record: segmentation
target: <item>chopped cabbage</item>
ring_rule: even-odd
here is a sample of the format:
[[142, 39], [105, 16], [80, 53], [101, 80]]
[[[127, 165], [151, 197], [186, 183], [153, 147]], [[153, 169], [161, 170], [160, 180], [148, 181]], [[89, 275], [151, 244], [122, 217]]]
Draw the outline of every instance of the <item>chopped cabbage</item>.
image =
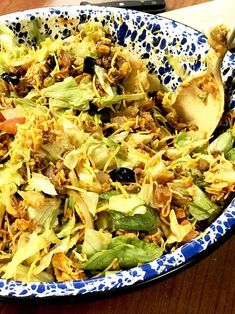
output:
[[42, 97], [49, 97], [51, 101], [51, 105], [56, 108], [65, 108], [63, 109], [72, 108], [82, 110], [87, 110], [89, 107], [89, 101], [93, 100], [94, 94], [91, 81], [89, 82], [77, 84], [73, 77], [68, 77], [62, 82], [58, 82], [48, 87], [42, 89], [40, 93]]
[[[46, 228], [44, 229], [55, 227], [58, 223], [57, 216], [59, 215], [60, 211], [59, 207], [61, 202], [60, 199], [54, 198], [45, 198], [45, 199], [42, 204], [31, 204], [30, 205], [27, 210], [28, 212], [29, 217], [31, 220], [35, 220], [39, 226]], [[32, 197], [34, 196], [32, 193]]]
[[32, 175], [31, 179], [29, 180], [29, 184], [27, 188], [29, 190], [41, 191], [49, 195], [53, 196], [57, 195], [54, 185], [53, 185], [48, 177], [43, 175], [42, 174], [33, 172]]
[[171, 210], [169, 215], [170, 221], [170, 233], [168, 237], [166, 242], [167, 244], [171, 244], [177, 242], [182, 242], [182, 241], [187, 234], [192, 230], [192, 226], [191, 223], [187, 222], [189, 223], [185, 225], [180, 225], [177, 220], [174, 210]]
[[4, 269], [4, 273], [3, 278], [8, 279], [14, 278], [17, 272], [17, 268], [22, 262], [28, 258], [33, 256], [38, 253], [43, 249], [47, 249], [52, 244], [50, 243], [54, 243], [58, 240], [57, 239], [55, 235], [52, 231], [47, 230], [44, 234], [39, 235], [38, 236], [36, 232], [31, 233], [33, 234], [28, 235], [28, 240], [23, 243], [22, 246], [18, 247], [18, 248], [12, 259], [6, 266]]
[[137, 195], [133, 194], [129, 194], [128, 197], [122, 194], [118, 195], [110, 196], [108, 205], [109, 209], [110, 210], [119, 212], [132, 216], [138, 214], [144, 214], [146, 213], [146, 209], [145, 202]]
[[101, 231], [102, 230], [97, 231], [92, 229], [88, 229], [85, 231], [84, 240], [84, 241], [82, 245], [82, 253], [86, 254], [88, 258], [90, 257], [96, 253], [101, 251], [107, 249], [108, 246], [112, 238], [112, 236], [110, 233]]
[[235, 136], [233, 136], [233, 134], [231, 130], [228, 130], [228, 131], [224, 133], [219, 136], [209, 145], [208, 150], [211, 153], [225, 153], [225, 154], [230, 151], [233, 147], [233, 144], [235, 140]]
[[193, 188], [189, 188], [189, 193], [192, 197], [193, 198], [193, 202], [189, 204], [189, 211], [192, 216], [198, 220], [198, 221], [207, 219], [213, 215], [213, 214], [217, 213], [219, 209], [218, 205], [214, 204], [203, 192], [199, 187], [195, 186], [191, 187]]

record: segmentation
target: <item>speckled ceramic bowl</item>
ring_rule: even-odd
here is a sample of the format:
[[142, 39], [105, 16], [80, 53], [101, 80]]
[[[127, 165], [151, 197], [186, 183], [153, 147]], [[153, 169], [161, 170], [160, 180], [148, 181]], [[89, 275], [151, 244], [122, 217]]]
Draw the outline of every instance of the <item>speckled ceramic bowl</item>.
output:
[[[38, 19], [40, 25], [40, 32], [48, 34], [53, 38], [69, 36], [70, 32], [80, 24], [92, 19], [109, 25], [113, 36], [118, 44], [128, 47], [139, 54], [141, 58], [147, 59], [150, 72], [155, 72], [166, 87], [173, 90], [177, 87], [181, 79], [174, 71], [169, 64], [166, 55], [169, 54], [180, 57], [182, 65], [187, 74], [193, 73], [206, 68], [202, 61], [208, 49], [205, 36], [197, 31], [171, 20], [143, 13], [123, 10], [98, 7], [78, 7], [68, 7], [46, 8], [12, 14], [0, 17], [0, 22], [4, 22], [14, 31], [20, 42], [33, 43], [28, 31], [31, 20]], [[206, 232], [200, 239], [194, 240], [182, 246], [173, 252], [165, 255], [158, 259], [144, 265], [104, 277], [60, 283], [56, 282], [23, 284], [20, 282], [0, 280], [0, 298], [35, 299], [88, 296], [92, 298], [93, 296], [123, 289], [161, 278], [189, 264], [203, 253], [209, 250], [229, 233], [235, 225], [235, 198], [214, 223], [207, 228]], [[235, 74], [235, 55], [228, 53], [223, 64], [223, 77], [225, 81], [230, 83], [228, 90], [228, 107], [235, 107], [235, 93], [231, 84], [232, 78]]]

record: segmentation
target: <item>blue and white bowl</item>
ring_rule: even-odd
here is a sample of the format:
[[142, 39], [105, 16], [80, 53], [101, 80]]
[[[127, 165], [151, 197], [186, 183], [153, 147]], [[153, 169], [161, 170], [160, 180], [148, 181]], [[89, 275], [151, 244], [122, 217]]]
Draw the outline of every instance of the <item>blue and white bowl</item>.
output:
[[[208, 45], [203, 34], [193, 29], [172, 20], [148, 14], [138, 12], [112, 8], [72, 6], [54, 8], [44, 8], [7, 15], [0, 17], [0, 22], [6, 23], [14, 32], [18, 38], [19, 42], [32, 43], [32, 39], [28, 31], [30, 23], [36, 18], [40, 20], [40, 32], [48, 34], [53, 38], [69, 36], [71, 30], [76, 29], [78, 24], [91, 20], [100, 21], [104, 24], [109, 25], [112, 35], [118, 44], [125, 46], [139, 54], [141, 58], [147, 59], [149, 70], [157, 75], [161, 81], [168, 89], [175, 90], [181, 80], [169, 63], [166, 55], [178, 56], [182, 66], [187, 74], [193, 74], [206, 68], [202, 61], [208, 50]], [[26, 299], [44, 299], [48, 298], [93, 296], [139, 285], [148, 281], [157, 280], [187, 265], [220, 242], [229, 234], [235, 225], [235, 198], [218, 218], [207, 229], [204, 235], [200, 239], [196, 239], [182, 246], [171, 253], [165, 255], [158, 259], [144, 265], [103, 277], [77, 281], [41, 283], [36, 282], [27, 284], [9, 280], [0, 280], [0, 298], [5, 299], [9, 298]], [[230, 83], [235, 75], [235, 55], [228, 53], [223, 64], [223, 80]], [[235, 92], [230, 85], [227, 108], [235, 108]]]

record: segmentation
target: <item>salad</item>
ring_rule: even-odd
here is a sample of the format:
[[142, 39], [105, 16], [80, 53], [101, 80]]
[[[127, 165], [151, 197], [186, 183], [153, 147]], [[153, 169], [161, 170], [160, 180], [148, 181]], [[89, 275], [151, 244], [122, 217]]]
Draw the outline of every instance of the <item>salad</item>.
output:
[[53, 40], [34, 31], [34, 45], [19, 44], [12, 31], [4, 25], [0, 25], [0, 220], [0, 274], [2, 278], [18, 280], [25, 282], [38, 281], [58, 281], [77, 280], [108, 274], [149, 262], [195, 238], [219, 215], [235, 190], [235, 139], [234, 112], [230, 111], [226, 117], [227, 129], [209, 140], [201, 136], [193, 125], [187, 125], [180, 120], [171, 104], [172, 93], [164, 89], [155, 75], [149, 73], [144, 61], [127, 49], [114, 43], [107, 29], [97, 22], [90, 22], [81, 25], [66, 38]]

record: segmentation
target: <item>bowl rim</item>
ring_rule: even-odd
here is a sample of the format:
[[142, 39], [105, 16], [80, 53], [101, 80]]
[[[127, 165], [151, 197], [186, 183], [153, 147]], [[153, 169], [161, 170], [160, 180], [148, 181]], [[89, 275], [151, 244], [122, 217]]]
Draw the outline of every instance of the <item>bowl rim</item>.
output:
[[[63, 299], [76, 299], [85, 298], [90, 296], [94, 297], [132, 289], [162, 280], [172, 275], [189, 267], [199, 260], [208, 255], [226, 241], [234, 233], [235, 227], [235, 213], [232, 213], [232, 209], [235, 211], [235, 197], [230, 203], [211, 225], [206, 229], [207, 233], [200, 237], [189, 242], [172, 252], [166, 254], [154, 261], [128, 270], [121, 271], [114, 275], [103, 276], [98, 278], [91, 278], [84, 280], [77, 281], [59, 282], [37, 282], [23, 283], [11, 280], [0, 279], [0, 300], [6, 301], [11, 300], [23, 301], [24, 300], [34, 300]], [[178, 25], [184, 26], [187, 29], [194, 29], [198, 35], [202, 33], [198, 30], [169, 18], [161, 16], [155, 16], [148, 13], [105, 6], [86, 5], [82, 6], [76, 5], [61, 5], [52, 7], [50, 6], [14, 12], [0, 16], [0, 22], [14, 22], [18, 16], [18, 21], [29, 18], [29, 16], [37, 13], [38, 17], [46, 13], [51, 14], [57, 10], [65, 11], [66, 10], [70, 11], [74, 9], [78, 11], [96, 10], [100, 11], [101, 9], [106, 12], [123, 13], [128, 12], [129, 15], [139, 15], [148, 17], [160, 22], [163, 21], [173, 21]], [[186, 256], [185, 261], [180, 261], [168, 269], [157, 274], [148, 275], [146, 278], [138, 279], [135, 283], [117, 286], [108, 289], [96, 291], [85, 291], [84, 293], [78, 292], [77, 288], [81, 283], [93, 285], [94, 281], [105, 281], [111, 278], [121, 276], [125, 273], [133, 277], [137, 269], [143, 269], [147, 273], [154, 264], [158, 261], [164, 261], [168, 258], [174, 256], [179, 251]], [[55, 293], [45, 296], [36, 293], [36, 289], [31, 287], [41, 288], [47, 286], [55, 286], [60, 289], [64, 289], [64, 287], [71, 289], [70, 282], [75, 284], [74, 288], [76, 293], [70, 294], [58, 295]], [[15, 284], [16, 289], [21, 286], [32, 291], [32, 295], [26, 295], [2, 294], [2, 287], [11, 283]], [[227, 220], [225, 228], [216, 233], [214, 229], [216, 224], [220, 223], [223, 219]], [[214, 235], [209, 243], [209, 240], [206, 246], [201, 246], [203, 240], [208, 234], [209, 233]]]

